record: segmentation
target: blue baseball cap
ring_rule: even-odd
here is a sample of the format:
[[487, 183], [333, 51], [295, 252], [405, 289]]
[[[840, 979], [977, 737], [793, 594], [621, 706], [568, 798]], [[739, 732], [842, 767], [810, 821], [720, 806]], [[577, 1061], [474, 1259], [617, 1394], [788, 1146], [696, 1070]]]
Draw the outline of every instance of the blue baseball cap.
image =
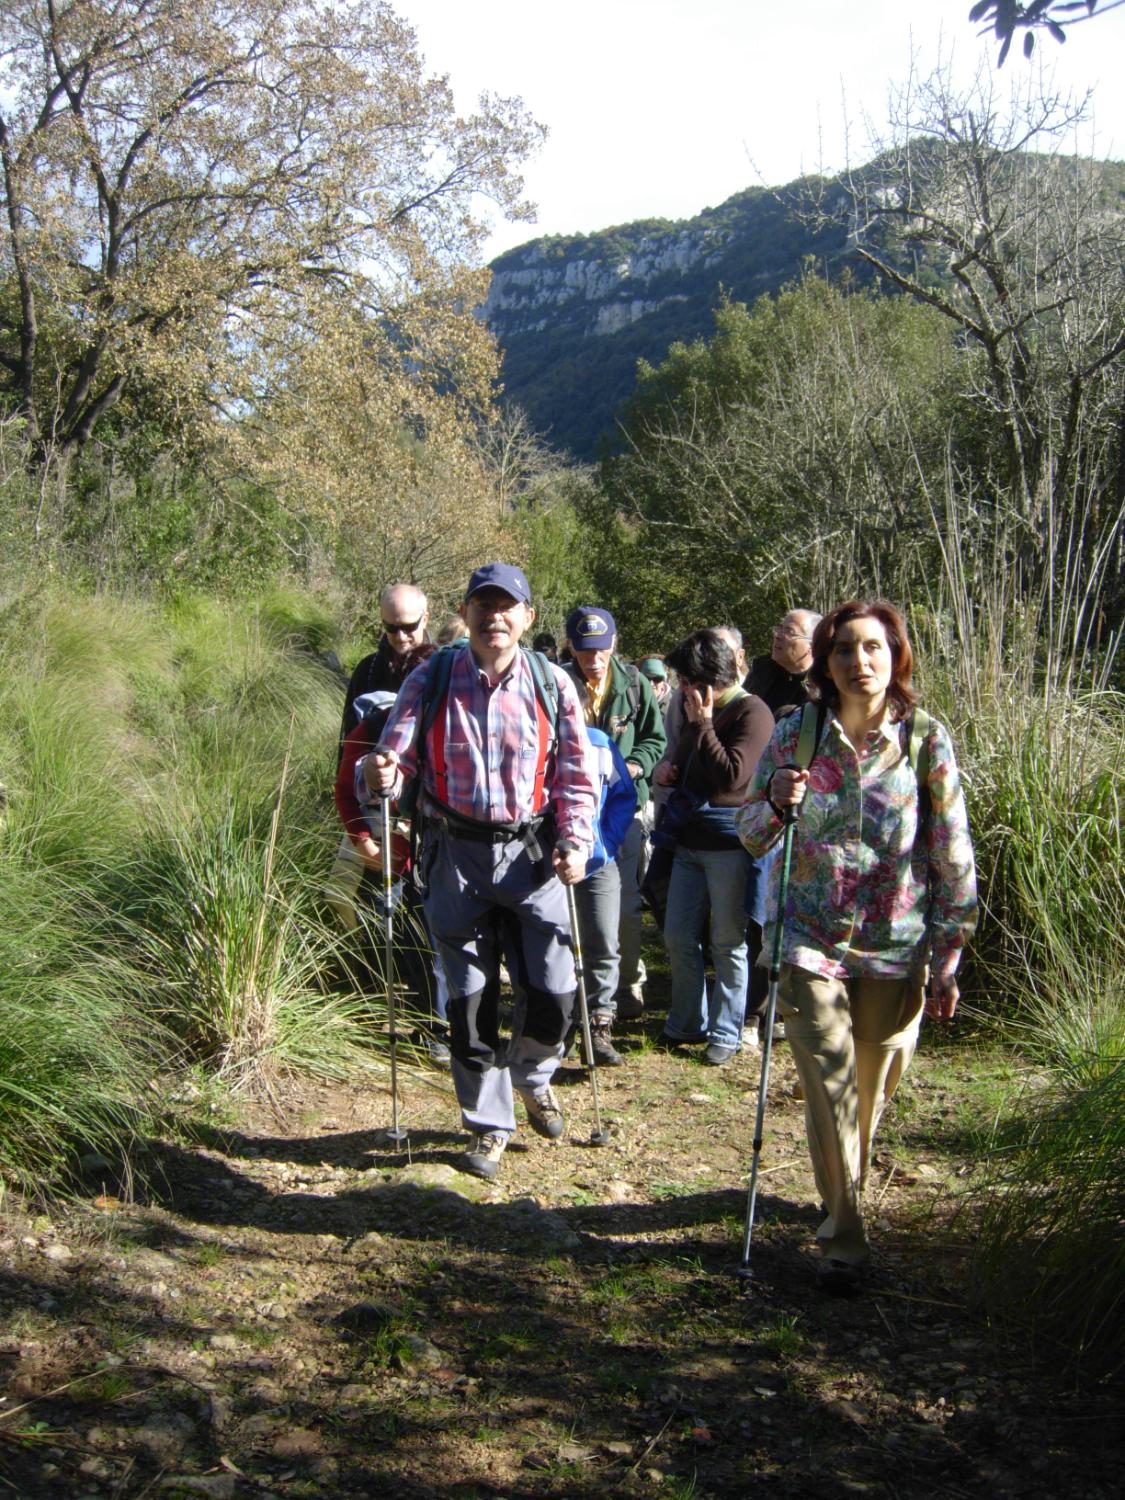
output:
[[567, 638], [574, 650], [596, 650], [613, 648], [616, 637], [616, 626], [613, 616], [606, 610], [590, 606], [581, 606], [571, 612], [566, 623]]
[[499, 562], [493, 562], [478, 568], [471, 577], [465, 596], [466, 604], [475, 593], [487, 588], [493, 588], [502, 590], [521, 602], [531, 605], [531, 591], [525, 575], [519, 568]]

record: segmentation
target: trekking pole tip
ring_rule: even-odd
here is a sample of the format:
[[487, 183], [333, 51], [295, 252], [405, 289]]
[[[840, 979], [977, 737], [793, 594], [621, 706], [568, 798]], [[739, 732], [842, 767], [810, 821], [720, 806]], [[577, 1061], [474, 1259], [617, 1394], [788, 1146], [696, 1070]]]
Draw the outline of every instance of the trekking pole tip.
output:
[[610, 1132], [605, 1128], [592, 1130], [589, 1140], [589, 1145], [599, 1147], [608, 1145], [610, 1141]]

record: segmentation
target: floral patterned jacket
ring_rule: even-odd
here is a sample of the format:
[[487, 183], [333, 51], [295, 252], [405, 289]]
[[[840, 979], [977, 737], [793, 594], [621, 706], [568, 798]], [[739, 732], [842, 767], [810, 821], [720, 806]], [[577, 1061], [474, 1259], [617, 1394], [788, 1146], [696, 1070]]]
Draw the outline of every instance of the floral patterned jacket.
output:
[[[938, 976], [951, 977], [975, 923], [977, 900], [974, 860], [960, 780], [948, 730], [931, 720], [928, 781], [932, 810], [919, 838], [917, 776], [907, 757], [907, 725], [886, 720], [858, 749], [850, 743], [834, 714], [829, 714], [812, 764], [795, 834], [782, 949], [783, 961], [824, 977], [906, 977], [928, 961]], [[801, 717], [797, 712], [780, 722], [753, 775], [737, 822], [740, 839], [753, 856], [760, 856], [779, 840], [783, 826], [767, 797], [773, 771], [795, 764]], [[768, 910], [776, 914], [781, 860], [774, 861]], [[773, 953], [773, 922], [767, 923], [763, 954]]]

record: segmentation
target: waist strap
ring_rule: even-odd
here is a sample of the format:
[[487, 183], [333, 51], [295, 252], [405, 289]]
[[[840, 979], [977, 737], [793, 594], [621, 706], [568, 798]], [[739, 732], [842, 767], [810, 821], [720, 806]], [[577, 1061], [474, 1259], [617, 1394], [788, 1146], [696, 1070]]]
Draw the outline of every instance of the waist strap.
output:
[[538, 853], [536, 835], [547, 819], [545, 814], [538, 814], [517, 824], [495, 824], [468, 818], [430, 797], [426, 797], [424, 808], [424, 818], [427, 825], [433, 825], [449, 836], [467, 841], [494, 845], [522, 841], [530, 848], [534, 844]]

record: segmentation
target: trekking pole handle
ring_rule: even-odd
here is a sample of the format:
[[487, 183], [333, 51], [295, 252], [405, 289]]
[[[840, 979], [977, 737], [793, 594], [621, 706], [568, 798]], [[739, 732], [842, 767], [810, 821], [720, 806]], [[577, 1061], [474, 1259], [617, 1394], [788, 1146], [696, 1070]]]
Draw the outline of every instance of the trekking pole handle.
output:
[[[798, 821], [804, 798], [797, 802], [780, 806], [769, 797], [769, 793], [772, 789], [772, 784], [767, 790], [767, 795], [774, 809], [784, 825], [792, 825]], [[779, 770], [801, 772], [803, 768], [793, 761], [777, 768]]]

